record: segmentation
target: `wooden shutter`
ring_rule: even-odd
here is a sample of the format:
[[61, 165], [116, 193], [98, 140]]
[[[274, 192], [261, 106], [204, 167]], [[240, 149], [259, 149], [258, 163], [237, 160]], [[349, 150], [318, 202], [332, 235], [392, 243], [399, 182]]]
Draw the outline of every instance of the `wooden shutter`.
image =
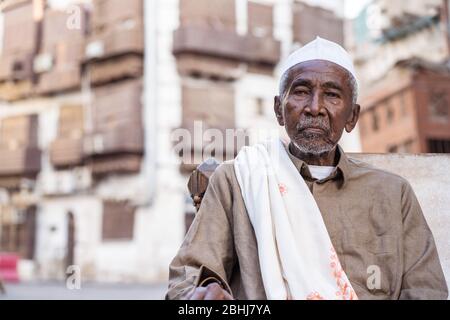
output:
[[116, 201], [103, 201], [102, 240], [132, 240], [133, 236], [135, 213], [135, 207], [130, 205], [126, 202]]
[[27, 176], [34, 177], [40, 169], [40, 161], [41, 153], [37, 145], [37, 134], [38, 120], [37, 115], [20, 116], [2, 119], [0, 129], [0, 185], [9, 186], [2, 183], [3, 177], [7, 180], [12, 176]]
[[63, 105], [60, 109], [58, 125], [58, 136], [52, 144], [50, 148], [50, 158], [53, 165], [58, 168], [62, 168], [82, 164], [83, 160], [83, 149], [84, 123], [83, 105]]

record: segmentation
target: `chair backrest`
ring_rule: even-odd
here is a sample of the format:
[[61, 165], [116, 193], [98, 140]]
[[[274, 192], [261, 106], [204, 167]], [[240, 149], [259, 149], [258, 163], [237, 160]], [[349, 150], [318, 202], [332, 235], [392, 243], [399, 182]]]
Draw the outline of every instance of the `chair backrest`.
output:
[[188, 187], [191, 197], [192, 198], [197, 211], [198, 211], [205, 192], [209, 183], [209, 179], [219, 165], [219, 162], [213, 158], [209, 158], [195, 169], [190, 176], [188, 183]]

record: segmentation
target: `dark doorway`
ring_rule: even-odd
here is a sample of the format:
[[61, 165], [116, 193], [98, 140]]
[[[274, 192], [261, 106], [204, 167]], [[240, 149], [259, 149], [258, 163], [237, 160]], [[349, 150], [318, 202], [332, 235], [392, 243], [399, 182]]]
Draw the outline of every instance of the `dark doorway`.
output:
[[68, 213], [67, 211], [67, 222], [68, 220], [67, 226], [68, 230], [67, 237], [67, 247], [66, 264], [64, 272], [66, 273], [68, 267], [72, 265], [74, 265], [74, 260], [75, 238], [75, 220], [73, 212], [69, 211]]
[[10, 207], [0, 209], [2, 211], [0, 225], [0, 251], [18, 254], [21, 259], [33, 260], [35, 251], [36, 225], [36, 206], [32, 205], [24, 209], [17, 209]]

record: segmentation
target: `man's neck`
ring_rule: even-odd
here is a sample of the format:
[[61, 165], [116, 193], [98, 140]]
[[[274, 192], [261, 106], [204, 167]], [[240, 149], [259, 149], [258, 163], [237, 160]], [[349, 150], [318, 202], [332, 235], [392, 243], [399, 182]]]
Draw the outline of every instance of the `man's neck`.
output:
[[330, 152], [319, 156], [310, 154], [307, 154], [302, 152], [292, 143], [289, 144], [289, 149], [292, 154], [299, 159], [303, 161], [309, 165], [324, 166], [335, 166], [337, 163], [337, 147], [333, 148]]

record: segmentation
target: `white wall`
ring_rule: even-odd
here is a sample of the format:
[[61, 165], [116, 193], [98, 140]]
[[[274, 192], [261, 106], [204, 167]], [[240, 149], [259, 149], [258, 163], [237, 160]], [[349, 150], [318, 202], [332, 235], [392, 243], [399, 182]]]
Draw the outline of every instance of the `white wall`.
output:
[[432, 155], [428, 154], [416, 155], [390, 154], [361, 154], [351, 156], [370, 163], [375, 166], [399, 175], [407, 179], [411, 185], [417, 197], [429, 226], [433, 233], [441, 262], [447, 282], [448, 287], [450, 288], [450, 234], [449, 236], [450, 225], [450, 155]]
[[96, 265], [99, 258], [99, 247], [101, 232], [101, 221], [102, 205], [100, 200], [92, 196], [84, 196], [79, 196], [65, 197], [50, 199], [43, 199], [38, 206], [37, 217], [36, 261], [37, 277], [43, 279], [53, 279], [57, 278], [62, 279], [65, 274], [65, 265], [64, 260], [67, 253], [68, 225], [68, 218], [67, 214], [70, 210], [74, 215], [75, 225], [75, 263], [81, 267], [83, 280], [91, 280], [95, 278], [97, 271]]

